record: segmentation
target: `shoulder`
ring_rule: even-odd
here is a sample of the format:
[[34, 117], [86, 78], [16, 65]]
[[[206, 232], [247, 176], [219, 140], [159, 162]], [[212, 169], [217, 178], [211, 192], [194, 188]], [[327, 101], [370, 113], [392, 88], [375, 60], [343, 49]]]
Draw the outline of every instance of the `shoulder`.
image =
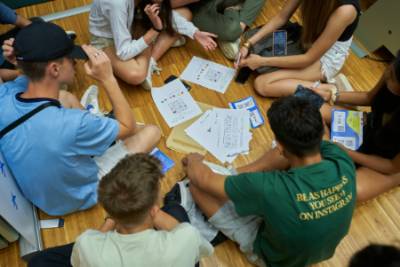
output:
[[106, 239], [107, 233], [104, 233], [97, 230], [89, 229], [84, 232], [76, 239], [75, 246], [80, 248], [84, 248], [86, 247], [90, 248], [93, 245], [97, 243], [100, 243]]
[[340, 5], [332, 14], [331, 17], [341, 21], [348, 22], [349, 24], [351, 23], [357, 18], [358, 14], [358, 10], [355, 5], [348, 3]]
[[8, 94], [16, 93], [25, 91], [27, 89], [29, 81], [27, 77], [25, 76], [19, 76], [19, 77], [12, 81], [9, 81], [4, 83], [0, 85], [0, 96], [2, 96]]

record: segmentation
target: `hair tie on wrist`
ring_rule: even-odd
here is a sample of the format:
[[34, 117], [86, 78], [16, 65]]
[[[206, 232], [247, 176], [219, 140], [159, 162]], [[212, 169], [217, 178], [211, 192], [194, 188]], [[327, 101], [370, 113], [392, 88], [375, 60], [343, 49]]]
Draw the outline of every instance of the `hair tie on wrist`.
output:
[[152, 27], [153, 29], [154, 30], [159, 33], [163, 32], [162, 31], [162, 29], [160, 29], [160, 30], [156, 28], [154, 26]]

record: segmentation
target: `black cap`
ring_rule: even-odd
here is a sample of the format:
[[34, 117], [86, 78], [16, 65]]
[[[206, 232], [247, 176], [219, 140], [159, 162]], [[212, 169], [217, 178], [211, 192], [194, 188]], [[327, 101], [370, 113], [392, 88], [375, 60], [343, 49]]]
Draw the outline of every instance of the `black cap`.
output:
[[61, 58], [66, 57], [77, 59], [88, 59], [87, 55], [80, 46], [76, 46], [63, 29], [57, 25], [49, 22], [34, 22], [20, 30], [16, 36], [14, 44], [15, 54], [18, 61], [33, 62], [44, 62]]

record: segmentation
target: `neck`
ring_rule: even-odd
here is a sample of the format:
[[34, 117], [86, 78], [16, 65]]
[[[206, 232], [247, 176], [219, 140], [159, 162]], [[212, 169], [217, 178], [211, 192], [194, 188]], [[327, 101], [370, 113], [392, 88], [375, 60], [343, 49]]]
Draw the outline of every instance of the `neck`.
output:
[[319, 163], [322, 161], [322, 157], [320, 153], [318, 153], [316, 154], [303, 157], [299, 157], [297, 156], [291, 155], [287, 157], [290, 163], [290, 165], [292, 168], [301, 167], [305, 166]]
[[47, 98], [54, 99], [58, 100], [59, 96], [59, 89], [60, 85], [57, 82], [48, 80], [49, 79], [44, 79], [40, 81], [31, 81], [29, 82], [27, 90], [21, 95], [23, 99], [24, 98], [28, 99], [35, 98]]
[[115, 228], [118, 233], [123, 234], [132, 234], [141, 232], [145, 230], [152, 229], [154, 228], [153, 222], [150, 216], [144, 221], [144, 222], [138, 225], [124, 225], [117, 222]]

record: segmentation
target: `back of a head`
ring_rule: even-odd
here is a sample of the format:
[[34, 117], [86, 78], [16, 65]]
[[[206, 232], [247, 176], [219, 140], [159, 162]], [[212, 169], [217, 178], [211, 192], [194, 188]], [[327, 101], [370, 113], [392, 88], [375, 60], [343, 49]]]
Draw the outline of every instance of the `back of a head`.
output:
[[297, 156], [302, 157], [319, 152], [321, 142], [324, 130], [322, 119], [320, 112], [315, 106], [305, 99], [292, 96], [281, 98], [273, 103], [267, 113], [271, 128], [274, 133], [276, 138], [284, 147], [287, 151]]
[[372, 244], [363, 249], [355, 254], [352, 258], [350, 262], [349, 267], [396, 267], [400, 266], [400, 249], [396, 247], [387, 245], [382, 245]]
[[144, 153], [138, 153], [126, 157], [119, 162], [108, 174], [103, 177], [99, 184], [98, 193], [98, 198], [99, 202], [110, 216], [122, 224], [130, 225], [139, 224], [143, 222], [152, 206], [155, 204], [158, 198], [160, 187], [160, 179], [162, 178], [161, 165], [159, 161], [154, 157]]

